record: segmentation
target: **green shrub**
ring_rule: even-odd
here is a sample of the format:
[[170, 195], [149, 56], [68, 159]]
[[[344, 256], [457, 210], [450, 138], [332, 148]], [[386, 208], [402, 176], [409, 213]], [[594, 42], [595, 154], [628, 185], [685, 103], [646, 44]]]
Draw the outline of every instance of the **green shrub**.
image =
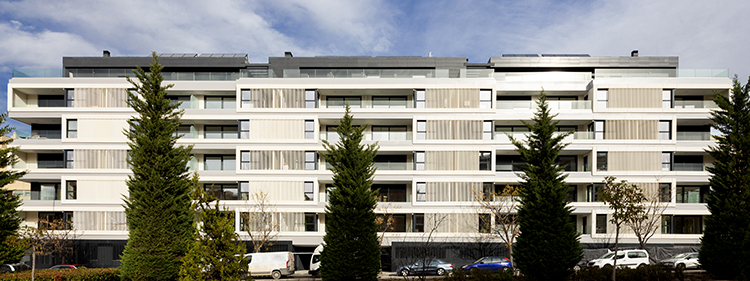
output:
[[[119, 269], [115, 268], [82, 268], [80, 269], [41, 270], [37, 270], [35, 276], [35, 280], [42, 281], [120, 281], [118, 274]], [[0, 281], [31, 280], [31, 271], [24, 271], [16, 273], [0, 274]]]
[[[636, 269], [622, 268], [617, 270], [617, 281], [671, 281], [675, 278], [669, 268], [665, 268], [659, 265], [647, 265], [649, 266], [640, 267]], [[583, 268], [571, 276], [570, 280], [575, 281], [592, 281], [611, 280], [611, 266], [606, 268]]]
[[521, 279], [514, 277], [512, 271], [502, 272], [492, 272], [488, 270], [472, 270], [467, 272], [460, 268], [456, 268], [451, 275], [444, 279], [446, 280], [453, 281], [506, 281], [521, 280]]

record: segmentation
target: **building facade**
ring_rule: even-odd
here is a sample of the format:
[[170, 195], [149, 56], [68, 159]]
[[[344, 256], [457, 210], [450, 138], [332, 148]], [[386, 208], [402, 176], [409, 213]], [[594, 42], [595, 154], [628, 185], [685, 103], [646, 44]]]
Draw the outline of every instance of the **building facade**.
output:
[[[615, 230], [608, 221], [611, 210], [597, 198], [605, 175], [635, 183], [667, 204], [659, 230], [649, 244], [672, 245], [699, 245], [705, 216], [710, 215], [703, 198], [709, 190], [707, 166], [713, 161], [704, 151], [712, 142], [709, 117], [715, 94], [728, 95], [731, 84], [726, 71], [678, 69], [678, 57], [638, 57], [637, 51], [626, 57], [591, 57], [587, 55], [506, 55], [490, 58], [487, 63], [470, 63], [464, 57], [294, 57], [290, 54], [269, 58], [267, 63], [248, 63], [246, 55], [209, 55], [187, 54], [159, 56], [166, 82], [175, 85], [167, 93], [184, 111], [178, 144], [194, 144], [190, 169], [199, 173], [201, 184], [222, 199], [226, 207], [235, 213], [236, 231], [247, 241], [247, 227], [243, 214], [254, 211], [252, 196], [264, 191], [274, 206], [279, 243], [299, 252], [311, 252], [325, 234], [326, 191], [332, 181], [322, 156], [322, 140], [336, 141], [335, 127], [348, 102], [357, 125], [366, 126], [365, 142], [379, 144], [374, 185], [380, 189], [378, 211], [392, 217], [392, 226], [383, 236], [383, 246], [398, 256], [397, 246], [423, 242], [428, 236], [435, 241], [472, 244], [488, 240], [486, 233], [496, 221], [477, 207], [476, 196], [501, 191], [505, 186], [518, 184], [518, 165], [523, 165], [508, 136], [523, 139], [528, 129], [520, 122], [531, 120], [541, 90], [546, 92], [560, 132], [574, 131], [558, 160], [564, 167], [570, 189], [569, 199], [583, 245], [592, 246], [609, 244]], [[63, 219], [71, 221], [89, 264], [102, 267], [116, 262], [128, 236], [122, 198], [127, 195], [127, 140], [123, 133], [135, 112], [125, 104], [130, 85], [125, 78], [135, 66], [148, 67], [151, 57], [111, 57], [106, 50], [103, 57], [64, 57], [62, 70], [42, 71], [16, 70], [8, 85], [8, 116], [31, 126], [31, 134], [19, 136], [12, 144], [18, 146], [20, 162], [12, 168], [31, 171], [11, 188], [25, 200], [21, 210], [27, 224], [36, 225], [40, 220]], [[626, 230], [621, 243], [637, 243], [634, 236]]]

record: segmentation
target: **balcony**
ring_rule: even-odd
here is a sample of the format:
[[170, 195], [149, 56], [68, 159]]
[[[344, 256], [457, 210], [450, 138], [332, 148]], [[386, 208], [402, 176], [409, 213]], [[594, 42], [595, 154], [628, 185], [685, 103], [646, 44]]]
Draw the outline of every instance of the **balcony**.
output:
[[533, 102], [531, 101], [526, 100], [522, 101], [510, 101], [506, 100], [500, 101], [498, 100], [496, 104], [497, 109], [531, 109], [532, 107]]
[[449, 69], [283, 69], [283, 78], [449, 78]]
[[377, 168], [377, 170], [401, 170], [399, 171], [413, 170], [413, 163], [411, 162], [375, 162], [374, 161], [373, 166]]
[[715, 102], [714, 102], [710, 100], [685, 100], [681, 101], [679, 100], [675, 100], [674, 103], [674, 108], [681, 109], [707, 108], [718, 108], [718, 107]]
[[[558, 101], [552, 100], [554, 101], [548, 101], [549, 108], [553, 110], [566, 110], [591, 109], [591, 101], [581, 100], [582, 101], [575, 100], [577, 101], [561, 101], [563, 100]], [[536, 106], [534, 102], [534, 109]]]
[[710, 132], [677, 132], [676, 135], [676, 139], [679, 141], [707, 141], [711, 140], [711, 136]]
[[674, 171], [704, 171], [704, 168], [705, 164], [703, 163], [674, 163], [673, 170]]
[[[12, 73], [12, 78], [21, 78], [32, 77], [39, 78], [72, 77], [82, 77], [113, 78], [124, 77], [127, 75], [133, 77], [134, 75], [131, 69], [72, 69], [65, 71], [62, 69], [14, 69]], [[275, 76], [272, 70], [264, 69], [243, 69], [238, 72], [161, 72], [165, 80], [190, 81], [233, 81], [242, 78], [270, 78]]]

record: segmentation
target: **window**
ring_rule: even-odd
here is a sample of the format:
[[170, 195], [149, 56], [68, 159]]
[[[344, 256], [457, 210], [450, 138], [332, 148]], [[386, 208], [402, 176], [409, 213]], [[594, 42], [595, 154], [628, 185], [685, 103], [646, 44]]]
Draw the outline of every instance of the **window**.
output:
[[64, 168], [70, 169], [74, 168], [74, 151], [72, 150], [65, 150], [64, 152], [64, 156], [65, 164]]
[[236, 109], [236, 97], [232, 96], [206, 96], [205, 99], [205, 109]]
[[313, 201], [314, 197], [314, 183], [312, 182], [304, 182], [304, 195], [305, 201]]
[[479, 214], [478, 217], [478, 232], [481, 233], [490, 233], [491, 231], [491, 218], [490, 214]]
[[595, 184], [588, 185], [587, 188], [587, 202], [602, 202], [601, 198], [603, 187], [604, 189], [604, 184], [600, 183], [593, 183]]
[[361, 108], [361, 96], [331, 96], [327, 98], [327, 108], [345, 108], [347, 102], [351, 108]]
[[379, 189], [378, 198], [378, 202], [407, 202], [406, 192], [407, 186], [404, 184], [374, 184], [371, 189]]
[[494, 133], [493, 132], [493, 121], [487, 121], [487, 120], [483, 122], [483, 139], [486, 140], [492, 140], [493, 138]]
[[587, 155], [588, 156], [583, 156], [583, 171], [586, 172], [591, 171], [590, 168], [589, 156]]
[[314, 133], [315, 129], [314, 120], [305, 120], [305, 139], [313, 139], [315, 138]]
[[676, 203], [705, 203], [707, 195], [710, 191], [710, 186], [676, 186]]
[[37, 168], [65, 168], [64, 158], [64, 154], [56, 153], [37, 153]]
[[245, 181], [240, 181], [239, 183], [238, 181], [239, 187], [239, 199], [242, 200], [249, 200], [249, 182]]
[[671, 202], [671, 184], [669, 183], [660, 183], [659, 186], [659, 198], [660, 202]]
[[589, 124], [588, 131], [594, 133], [593, 137], [595, 138], [593, 139], [604, 139], [605, 137], [605, 125], [604, 121], [600, 120], [597, 120]]
[[73, 200], [77, 199], [77, 181], [73, 180], [74, 181], [66, 181], [66, 200]]
[[407, 126], [372, 126], [372, 139], [376, 141], [407, 141]]
[[608, 106], [608, 89], [598, 89], [596, 95], [597, 108], [607, 108]]
[[658, 130], [659, 130], [658, 134], [660, 140], [670, 140], [672, 139], [671, 134], [671, 130], [672, 126], [671, 125], [671, 121], [667, 121], [663, 120], [658, 122]]
[[577, 156], [559, 156], [557, 159], [556, 163], [560, 166], [564, 166], [564, 171], [569, 172], [576, 172], [577, 170]]
[[65, 93], [66, 107], [74, 107], [75, 105], [75, 90], [73, 89], [65, 89]]
[[406, 232], [406, 214], [377, 214], [377, 220], [381, 222], [378, 232]]
[[317, 108], [318, 106], [317, 102], [318, 98], [318, 95], [317, 90], [313, 89], [308, 89], [306, 90], [305, 91], [305, 107], [308, 108]]
[[67, 138], [77, 138], [77, 119], [68, 119], [67, 122]]
[[485, 108], [492, 108], [492, 90], [490, 89], [481, 89], [479, 95], [480, 93], [480, 108], [484, 109]]
[[599, 234], [607, 233], [607, 215], [605, 214], [597, 214], [596, 217], [596, 233]]
[[412, 215], [413, 227], [413, 232], [424, 232], [424, 214], [422, 213], [416, 213]]
[[31, 123], [31, 134], [28, 138], [39, 139], [61, 139], [62, 137], [61, 124], [43, 124]]
[[240, 169], [243, 170], [249, 170], [251, 167], [251, 159], [250, 152], [248, 151], [241, 151], [240, 153], [241, 157], [240, 162]]
[[372, 108], [406, 108], [407, 102], [407, 98], [404, 96], [375, 96], [371, 98], [373, 103]]
[[208, 193], [213, 194], [217, 199], [224, 200], [239, 200], [238, 184], [233, 183], [229, 184], [215, 183], [204, 183], [204, 190]]
[[241, 108], [252, 108], [253, 106], [251, 94], [251, 91], [248, 89], [241, 89], [240, 95], [241, 99]]
[[673, 108], [674, 105], [673, 90], [669, 89], [664, 89], [662, 92], [662, 108]]
[[205, 125], [204, 128], [204, 139], [238, 139], [238, 129], [237, 125]]
[[191, 101], [190, 96], [168, 96], [169, 99], [171, 104], [181, 104], [177, 107], [180, 109], [190, 109], [191, 107]]
[[330, 143], [332, 144], [337, 142], [341, 139], [340, 138], [337, 131], [336, 130], [338, 126], [326, 126], [326, 140]]
[[426, 200], [426, 183], [422, 182], [418, 182], [416, 185], [416, 196], [417, 202], [425, 202]]
[[66, 105], [65, 99], [65, 95], [38, 95], [38, 107], [65, 107]]
[[494, 190], [494, 183], [488, 182], [484, 182], [482, 188], [483, 188], [482, 193], [484, 202], [485, 201], [494, 201], [495, 194], [496, 194]]
[[60, 200], [60, 183], [36, 183], [32, 182], [30, 185], [30, 200]]
[[193, 129], [195, 128], [191, 125], [179, 125], [177, 131], [173, 132], [173, 136], [177, 137], [186, 138], [196, 138], [192, 133]]
[[424, 120], [418, 120], [417, 123], [417, 140], [425, 140], [426, 138], [426, 121]]
[[693, 216], [671, 215], [662, 215], [662, 234], [702, 234], [702, 216]]
[[317, 152], [313, 151], [305, 151], [305, 170], [317, 170]]
[[425, 169], [425, 152], [423, 151], [419, 151], [415, 152], [414, 160], [415, 166], [415, 170], [420, 171], [424, 171]]
[[597, 160], [596, 158], [597, 164], [597, 171], [607, 171], [608, 153], [606, 152], [597, 152]]
[[73, 212], [38, 212], [38, 223], [37, 227], [41, 229], [66, 230], [71, 229], [73, 221]]
[[567, 202], [577, 202], [577, 187], [574, 185], [570, 185], [568, 195]]
[[232, 170], [236, 169], [236, 155], [204, 155], [204, 170], [208, 171], [212, 171]]
[[425, 90], [423, 89], [415, 89], [414, 92], [415, 108], [425, 108], [426, 103], [425, 98]]
[[673, 153], [671, 152], [662, 152], [661, 160], [662, 166], [662, 171], [672, 171], [672, 167]]
[[238, 120], [239, 134], [240, 139], [249, 139], [250, 137], [250, 129], [249, 120], [240, 120], [239, 122]]
[[305, 213], [304, 216], [304, 221], [305, 231], [308, 232], [316, 232], [317, 230], [317, 225], [318, 217], [316, 213]]
[[491, 170], [491, 166], [492, 154], [491, 152], [483, 151], [484, 152], [479, 152], [479, 170], [484, 171], [489, 171]]

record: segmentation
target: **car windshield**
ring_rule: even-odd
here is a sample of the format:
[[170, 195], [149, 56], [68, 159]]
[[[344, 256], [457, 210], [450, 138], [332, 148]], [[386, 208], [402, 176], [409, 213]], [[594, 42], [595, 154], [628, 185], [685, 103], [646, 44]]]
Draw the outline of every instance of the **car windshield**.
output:
[[599, 259], [608, 259], [612, 258], [612, 257], [614, 254], [614, 252], [610, 252], [612, 253], [608, 253], [600, 257]]
[[482, 258], [481, 258], [473, 262], [472, 264], [476, 264], [481, 262], [481, 261], [485, 259], [484, 257]]

